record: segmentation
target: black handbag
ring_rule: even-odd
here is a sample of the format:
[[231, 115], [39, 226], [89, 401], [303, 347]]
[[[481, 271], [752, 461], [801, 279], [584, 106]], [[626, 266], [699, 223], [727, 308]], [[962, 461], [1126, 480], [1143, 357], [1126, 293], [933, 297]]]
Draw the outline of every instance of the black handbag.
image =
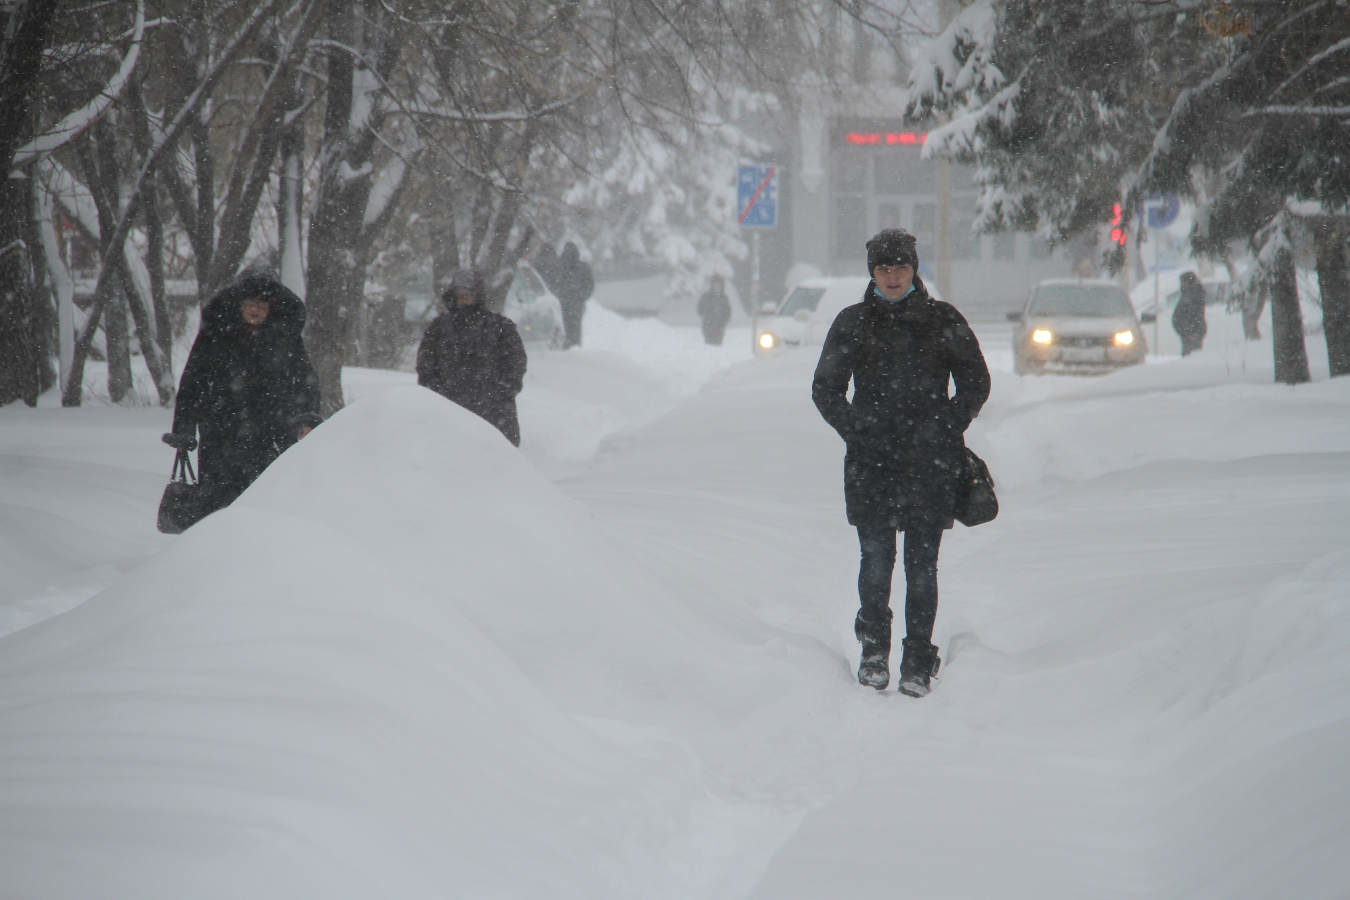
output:
[[999, 507], [994, 488], [994, 481], [986, 463], [968, 447], [964, 449], [964, 472], [958, 490], [955, 518], [968, 528], [991, 521], [997, 516]]
[[179, 449], [176, 454], [169, 483], [165, 486], [158, 509], [157, 527], [159, 531], [168, 534], [179, 534], [201, 519], [201, 489], [187, 449]]

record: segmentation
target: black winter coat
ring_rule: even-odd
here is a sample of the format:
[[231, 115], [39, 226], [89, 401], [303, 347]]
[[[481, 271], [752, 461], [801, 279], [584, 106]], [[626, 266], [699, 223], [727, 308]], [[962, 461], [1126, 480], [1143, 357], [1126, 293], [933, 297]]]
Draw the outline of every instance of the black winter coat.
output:
[[1206, 295], [1204, 288], [1200, 283], [1182, 287], [1180, 296], [1172, 317], [1173, 328], [1182, 340], [1183, 345], [1189, 349], [1200, 347], [1207, 332], [1206, 313], [1205, 307]]
[[[988, 398], [992, 382], [977, 339], [962, 315], [950, 304], [930, 298], [920, 279], [915, 277], [915, 291], [899, 302], [888, 302], [874, 295], [874, 283], [869, 283], [861, 302], [841, 310], [828, 332], [813, 379], [812, 397], [822, 416], [847, 442], [844, 485], [848, 521], [855, 526], [930, 527], [952, 528], [958, 483], [963, 469], [964, 446], [963, 433]], [[846, 397], [850, 380], [855, 384], [852, 401]], [[955, 382], [955, 395], [948, 396], [949, 379]]]
[[476, 304], [468, 307], [452, 307], [429, 325], [419, 346], [416, 365], [419, 384], [435, 391], [493, 424], [516, 446], [521, 442], [515, 398], [522, 388], [528, 360], [515, 323]]
[[[251, 273], [238, 278], [211, 297], [203, 308], [200, 327], [180, 379], [172, 427], [175, 433], [199, 437], [199, 469], [205, 514], [230, 504], [272, 462], [296, 441], [299, 428], [319, 425], [320, 386], [302, 340], [306, 309], [299, 297], [269, 274]], [[269, 314], [262, 324], [252, 329], [242, 320], [240, 308], [243, 298], [262, 295], [272, 299]]]

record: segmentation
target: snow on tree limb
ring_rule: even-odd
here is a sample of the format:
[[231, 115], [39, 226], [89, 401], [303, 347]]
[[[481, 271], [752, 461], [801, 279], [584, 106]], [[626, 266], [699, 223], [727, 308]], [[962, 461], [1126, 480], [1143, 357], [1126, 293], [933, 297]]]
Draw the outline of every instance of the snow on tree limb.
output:
[[105, 87], [85, 106], [68, 114], [51, 128], [17, 150], [12, 165], [16, 170], [48, 155], [78, 137], [86, 128], [99, 119], [121, 94], [135, 69], [139, 60], [145, 29], [144, 0], [137, 0], [135, 22], [130, 39], [130, 46], [117, 72]]

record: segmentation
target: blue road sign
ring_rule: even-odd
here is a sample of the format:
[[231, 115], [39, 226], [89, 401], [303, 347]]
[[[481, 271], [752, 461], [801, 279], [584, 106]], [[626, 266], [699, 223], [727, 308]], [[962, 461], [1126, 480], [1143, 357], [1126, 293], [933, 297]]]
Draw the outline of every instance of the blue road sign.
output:
[[1179, 198], [1174, 194], [1159, 195], [1154, 193], [1145, 204], [1147, 227], [1155, 229], [1165, 228], [1173, 222], [1177, 217], [1180, 205]]
[[743, 165], [739, 167], [737, 180], [738, 194], [738, 223], [743, 226], [771, 228], [776, 226], [777, 198], [777, 166], [772, 164], [762, 165]]

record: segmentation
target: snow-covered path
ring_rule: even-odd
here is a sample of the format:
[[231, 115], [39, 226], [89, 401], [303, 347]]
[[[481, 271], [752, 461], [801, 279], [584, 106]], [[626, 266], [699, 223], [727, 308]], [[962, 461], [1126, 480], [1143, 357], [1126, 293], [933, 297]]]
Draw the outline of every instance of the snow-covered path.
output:
[[0, 409], [0, 565], [0, 758], [0, 898], [360, 897], [811, 898], [876, 895], [926, 897], [1341, 898], [1349, 881], [1350, 781], [1341, 771], [1350, 747], [1350, 548], [1350, 383], [1325, 379], [1294, 389], [1271, 385], [1269, 369], [1204, 354], [1090, 380], [1012, 377], [1005, 328], [982, 326], [996, 391], [968, 437], [997, 475], [1003, 512], [993, 524], [950, 532], [943, 545], [937, 635], [947, 665], [933, 694], [921, 701], [861, 689], [853, 679], [856, 542], [841, 513], [842, 446], [810, 406], [808, 356], [751, 361], [743, 343], [708, 349], [687, 329], [595, 317], [585, 351], [535, 356], [520, 408], [526, 439], [518, 455], [483, 423], [414, 389], [403, 373], [348, 372], [350, 407], [285, 456], [233, 507], [177, 539], [153, 532], [153, 509], [168, 463], [162, 409]]

